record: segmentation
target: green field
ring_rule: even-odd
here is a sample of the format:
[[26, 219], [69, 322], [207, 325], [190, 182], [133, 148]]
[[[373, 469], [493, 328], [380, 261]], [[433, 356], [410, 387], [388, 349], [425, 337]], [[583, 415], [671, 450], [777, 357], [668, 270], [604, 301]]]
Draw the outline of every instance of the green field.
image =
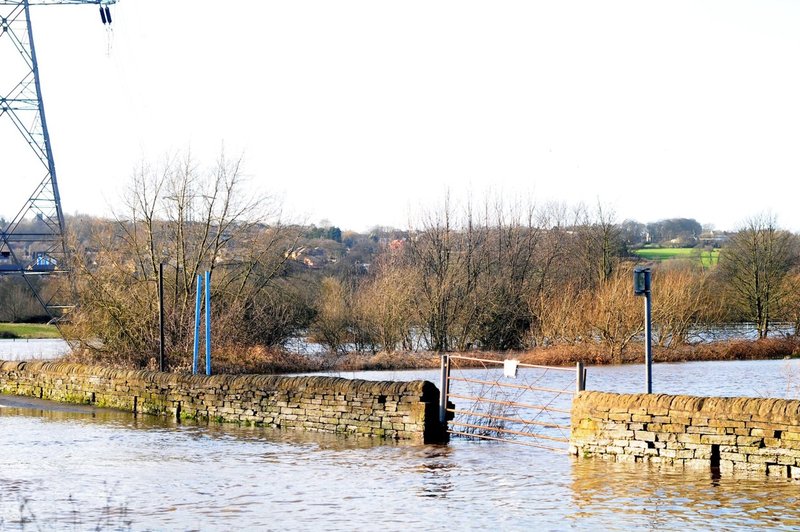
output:
[[61, 338], [60, 332], [54, 325], [38, 324], [0, 323], [0, 338], [40, 339]]
[[654, 261], [660, 261], [678, 259], [700, 261], [704, 267], [708, 267], [718, 264], [720, 249], [715, 249], [708, 251], [696, 248], [642, 248], [633, 250], [633, 253], [644, 259]]

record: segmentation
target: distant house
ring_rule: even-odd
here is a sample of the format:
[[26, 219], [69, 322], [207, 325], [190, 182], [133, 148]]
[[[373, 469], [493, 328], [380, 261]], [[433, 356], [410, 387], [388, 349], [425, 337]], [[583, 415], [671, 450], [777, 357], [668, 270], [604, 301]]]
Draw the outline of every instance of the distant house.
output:
[[700, 235], [699, 239], [701, 244], [705, 246], [722, 247], [729, 241], [730, 237], [730, 233], [723, 231], [706, 231]]
[[298, 247], [300, 248], [290, 250], [286, 252], [285, 257], [290, 260], [298, 262], [312, 269], [323, 268], [327, 263], [336, 263], [336, 258], [331, 256], [329, 252], [325, 248], [319, 247]]

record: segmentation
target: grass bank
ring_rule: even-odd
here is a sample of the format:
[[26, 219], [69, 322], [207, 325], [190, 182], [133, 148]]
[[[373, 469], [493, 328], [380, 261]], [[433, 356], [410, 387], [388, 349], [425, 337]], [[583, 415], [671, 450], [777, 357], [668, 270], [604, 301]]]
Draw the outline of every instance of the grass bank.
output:
[[9, 339], [51, 339], [62, 338], [58, 328], [53, 325], [43, 324], [7, 323], [0, 323], [0, 338]]
[[642, 248], [633, 250], [633, 253], [646, 260], [653, 261], [661, 261], [677, 259], [696, 261], [706, 268], [718, 264], [720, 249], [706, 250], [698, 248]]

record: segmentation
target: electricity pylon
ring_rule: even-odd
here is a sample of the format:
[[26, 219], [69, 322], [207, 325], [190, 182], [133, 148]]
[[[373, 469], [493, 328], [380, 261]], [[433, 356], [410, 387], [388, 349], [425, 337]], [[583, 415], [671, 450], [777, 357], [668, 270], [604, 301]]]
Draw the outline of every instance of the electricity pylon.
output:
[[[33, 191], [12, 219], [0, 221], [0, 276], [17, 276], [22, 278], [34, 297], [51, 318], [59, 319], [75, 304], [69, 276], [68, 250], [64, 231], [65, 227], [51, 143], [43, 103], [41, 84], [30, 16], [30, 6], [73, 4], [95, 4], [99, 6], [102, 24], [110, 24], [112, 18], [107, 4], [114, 4], [118, 0], [26, 0], [20, 1], [0, 0], [0, 49], [10, 52], [0, 56], [0, 130], [12, 125], [25, 142], [19, 144], [20, 155], [14, 147], [0, 145], [0, 202], [3, 198], [2, 189], [12, 183], [25, 185], [29, 183]], [[18, 163], [11, 169], [9, 162], [12, 158]]]

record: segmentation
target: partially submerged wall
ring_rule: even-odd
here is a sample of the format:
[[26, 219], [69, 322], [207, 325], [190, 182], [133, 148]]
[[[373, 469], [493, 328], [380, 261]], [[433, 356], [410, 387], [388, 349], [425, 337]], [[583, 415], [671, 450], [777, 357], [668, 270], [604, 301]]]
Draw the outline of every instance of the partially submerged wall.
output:
[[401, 382], [378, 382], [327, 377], [291, 377], [248, 375], [193, 376], [142, 371], [128, 371], [66, 363], [38, 362], [0, 362], [0, 393], [21, 395], [65, 402], [88, 404], [150, 414], [228, 422], [426, 442], [441, 441], [445, 434], [438, 422], [439, 391], [432, 383], [425, 381]]
[[682, 466], [694, 466], [718, 469], [721, 473], [739, 471], [800, 478], [800, 401], [776, 399], [700, 397], [645, 394], [611, 394], [591, 391], [579, 393], [574, 400], [572, 411], [571, 451], [581, 457], [595, 456], [623, 462], [651, 462]]

